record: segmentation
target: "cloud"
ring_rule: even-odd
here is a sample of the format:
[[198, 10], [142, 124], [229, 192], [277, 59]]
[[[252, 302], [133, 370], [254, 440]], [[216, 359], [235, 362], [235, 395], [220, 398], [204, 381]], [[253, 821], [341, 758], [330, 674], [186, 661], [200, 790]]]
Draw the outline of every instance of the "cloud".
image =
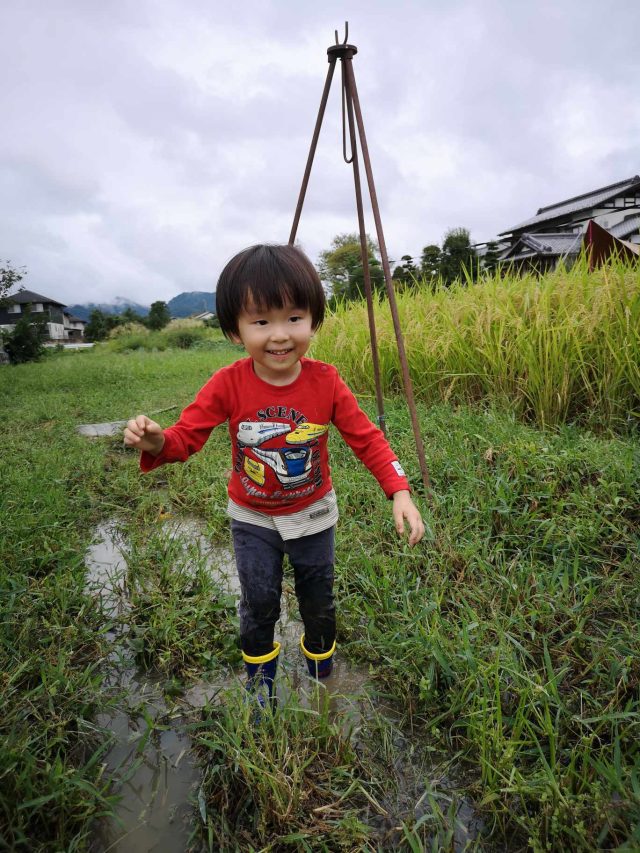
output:
[[[223, 264], [236, 251], [255, 241], [287, 241], [328, 66], [326, 52], [336, 27], [343, 38], [344, 4], [333, 0], [320, 4], [249, 0], [240, 6], [207, 0], [84, 3], [79, 0], [26, 1], [2, 6], [4, 84], [0, 100], [7, 131], [0, 136], [0, 255], [28, 268], [27, 286], [67, 302], [106, 301], [120, 294], [146, 303], [187, 290], [212, 288]], [[640, 7], [630, 6], [614, 15], [594, 0], [517, 4], [499, 0], [439, 2], [355, 0], [349, 6], [350, 40], [358, 46], [354, 67], [390, 256], [417, 255], [425, 244], [440, 241], [448, 227], [467, 226], [475, 239], [487, 239], [535, 213], [538, 207], [638, 173], [640, 117], [635, 88], [639, 65], [635, 43]], [[339, 73], [332, 88], [298, 235], [312, 258], [329, 245], [334, 234], [357, 229], [352, 171], [342, 160]], [[366, 201], [368, 232], [375, 234]]]

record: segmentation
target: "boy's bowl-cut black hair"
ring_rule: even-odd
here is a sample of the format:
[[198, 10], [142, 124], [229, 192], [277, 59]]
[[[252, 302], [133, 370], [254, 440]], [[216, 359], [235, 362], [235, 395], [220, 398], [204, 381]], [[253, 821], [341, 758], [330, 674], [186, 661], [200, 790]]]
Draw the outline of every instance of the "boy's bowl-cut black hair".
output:
[[288, 301], [298, 308], [311, 312], [313, 329], [319, 328], [324, 318], [325, 306], [325, 294], [317, 271], [307, 256], [299, 249], [291, 245], [259, 244], [248, 248], [235, 255], [225, 266], [218, 280], [216, 291], [216, 313], [221, 329], [227, 338], [238, 334], [238, 318], [242, 310], [252, 301], [259, 310], [280, 309]]

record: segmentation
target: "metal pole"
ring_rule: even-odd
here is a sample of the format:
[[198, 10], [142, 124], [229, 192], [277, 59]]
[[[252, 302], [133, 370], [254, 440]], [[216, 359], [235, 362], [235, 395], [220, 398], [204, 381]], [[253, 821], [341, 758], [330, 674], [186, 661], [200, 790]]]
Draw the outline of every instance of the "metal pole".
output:
[[306, 192], [323, 119], [336, 62], [335, 57], [329, 55], [329, 67], [322, 96], [321, 101], [303, 179], [289, 239], [289, 245], [293, 245], [295, 241], [297, 230]]
[[[354, 109], [381, 256], [386, 288], [393, 322], [401, 368], [404, 388], [411, 419], [417, 453], [426, 495], [430, 498], [431, 489], [414, 398], [412, 385], [399, 318], [374, 181], [352, 63], [357, 47], [347, 44], [348, 23], [343, 43], [339, 45], [337, 30], [335, 36], [336, 44], [328, 49], [329, 69], [326, 80], [289, 240], [290, 246], [294, 243], [331, 84], [336, 60], [341, 59], [343, 74], [342, 87], [343, 109], [343, 154], [345, 161], [353, 163], [361, 252], [366, 293], [379, 422], [385, 432], [383, 401], [380, 377], [372, 294], [362, 199], [354, 121]], [[348, 161], [345, 150], [344, 105], [346, 99], [352, 157]]]
[[[351, 150], [361, 251], [371, 347], [372, 361], [374, 374], [378, 415], [378, 425], [386, 436], [386, 429], [383, 394], [381, 381], [373, 299], [368, 252], [368, 248], [364, 217], [361, 185], [358, 158], [352, 96], [347, 77], [344, 81]], [[349, 52], [342, 59], [342, 66], [344, 71], [346, 65], [351, 63], [353, 53]]]
[[413, 392], [402, 332], [400, 324], [382, 224], [361, 111], [352, 63], [343, 61], [346, 72], [347, 83], [353, 100], [358, 128], [360, 142], [376, 228], [387, 292], [392, 316], [402, 373], [404, 388], [411, 419], [415, 443], [424, 486], [427, 494], [431, 492], [429, 477]]

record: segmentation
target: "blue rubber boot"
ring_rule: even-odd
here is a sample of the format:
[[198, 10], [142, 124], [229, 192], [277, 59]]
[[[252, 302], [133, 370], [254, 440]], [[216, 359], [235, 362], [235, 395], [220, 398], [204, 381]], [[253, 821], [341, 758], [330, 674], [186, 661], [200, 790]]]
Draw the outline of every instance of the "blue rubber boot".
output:
[[277, 669], [278, 657], [281, 646], [279, 642], [274, 642], [274, 648], [272, 652], [261, 656], [251, 656], [242, 651], [243, 658], [247, 673], [247, 679], [246, 690], [261, 709], [273, 708], [275, 704], [274, 689], [274, 681]]
[[312, 677], [319, 679], [323, 679], [327, 677], [331, 674], [333, 666], [333, 657], [336, 647], [335, 639], [330, 650], [326, 652], [315, 654], [308, 651], [304, 644], [304, 633], [300, 641], [301, 648], [306, 660], [309, 673]]

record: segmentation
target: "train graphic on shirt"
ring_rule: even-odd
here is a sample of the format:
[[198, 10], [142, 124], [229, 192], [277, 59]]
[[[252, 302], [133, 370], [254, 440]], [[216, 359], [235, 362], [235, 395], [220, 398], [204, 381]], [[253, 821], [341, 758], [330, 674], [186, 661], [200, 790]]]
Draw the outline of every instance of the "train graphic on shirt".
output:
[[[243, 421], [238, 426], [237, 439], [239, 452], [242, 456], [242, 469], [248, 478], [258, 486], [264, 486], [266, 479], [266, 465], [273, 471], [280, 486], [286, 490], [292, 490], [304, 485], [319, 477], [319, 455], [316, 451], [318, 444], [317, 439], [328, 431], [328, 424], [322, 425], [304, 422], [295, 425], [273, 421]], [[280, 437], [285, 441], [283, 445], [266, 449], [260, 446], [267, 442]]]

